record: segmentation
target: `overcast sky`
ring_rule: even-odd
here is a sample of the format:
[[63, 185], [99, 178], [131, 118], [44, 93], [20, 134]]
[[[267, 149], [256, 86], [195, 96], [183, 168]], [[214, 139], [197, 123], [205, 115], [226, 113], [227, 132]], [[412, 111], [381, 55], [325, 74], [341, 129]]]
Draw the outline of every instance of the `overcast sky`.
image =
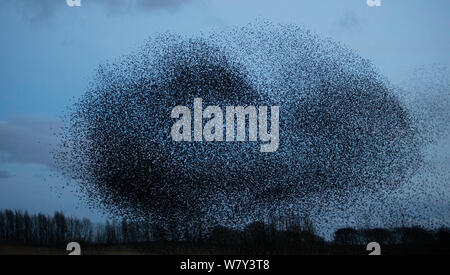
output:
[[[297, 1], [227, 0], [140, 0], [130, 1], [108, 0], [81, 0], [82, 7], [68, 7], [65, 0], [0, 0], [0, 208], [16, 208], [34, 212], [41, 211], [51, 213], [58, 209], [70, 214], [99, 220], [103, 217], [96, 211], [91, 211], [68, 189], [61, 189], [60, 180], [52, 170], [50, 150], [55, 142], [54, 131], [61, 125], [60, 118], [66, 107], [71, 105], [83, 92], [98, 65], [132, 51], [142, 44], [146, 38], [160, 32], [169, 31], [186, 34], [194, 34], [246, 24], [258, 19], [266, 19], [276, 22], [298, 24], [310, 29], [325, 37], [330, 37], [354, 49], [362, 56], [369, 59], [394, 83], [402, 83], [417, 68], [436, 63], [450, 65], [449, 0], [382, 0], [382, 7], [369, 7], [364, 0], [313, 0]], [[448, 184], [441, 187], [444, 193], [448, 191]], [[442, 158], [449, 162], [447, 153]]]

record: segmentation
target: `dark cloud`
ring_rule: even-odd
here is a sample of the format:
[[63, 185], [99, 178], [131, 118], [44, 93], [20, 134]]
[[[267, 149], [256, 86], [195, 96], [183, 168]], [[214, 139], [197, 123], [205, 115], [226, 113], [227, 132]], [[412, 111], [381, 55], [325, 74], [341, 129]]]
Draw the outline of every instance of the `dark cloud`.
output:
[[1, 171], [0, 169], [0, 179], [10, 178], [12, 175], [5, 171]]
[[64, 7], [66, 4], [65, 0], [60, 1], [50, 0], [28, 1], [3, 0], [0, 4], [1, 7], [4, 8], [7, 6], [14, 8], [20, 12], [24, 17], [32, 23], [37, 23], [45, 20], [52, 17], [56, 12], [60, 8]]
[[[109, 14], [114, 13], [118, 13], [142, 11], [148, 12], [160, 10], [164, 10], [173, 11], [185, 5], [198, 0], [132, 0], [128, 1], [116, 0], [81, 0], [82, 8], [88, 8], [96, 6], [99, 6], [104, 9]], [[63, 8], [68, 8], [65, 0], [50, 0], [28, 1], [4, 0], [0, 2], [0, 7], [4, 8], [6, 6], [14, 7], [22, 13], [24, 17], [32, 23], [38, 23], [52, 18], [57, 12]]]
[[9, 121], [0, 121], [0, 155], [5, 156], [1, 159], [7, 162], [24, 163], [22, 164], [30, 163], [41, 164], [51, 166], [52, 162], [51, 151], [56, 139], [55, 132], [60, 126], [60, 122], [51, 120], [40, 120], [28, 118], [22, 118]]
[[188, 2], [193, 2], [190, 0], [187, 1], [183, 0], [169, 0], [171, 1], [163, 0], [140, 0], [139, 2], [139, 6], [143, 8], [151, 10], [158, 9], [175, 9], [179, 7]]

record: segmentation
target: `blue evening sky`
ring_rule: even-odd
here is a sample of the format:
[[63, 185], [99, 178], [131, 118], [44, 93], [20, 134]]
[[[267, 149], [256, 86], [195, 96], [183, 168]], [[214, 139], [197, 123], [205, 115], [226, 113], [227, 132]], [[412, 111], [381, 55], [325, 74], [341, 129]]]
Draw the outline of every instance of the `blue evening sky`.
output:
[[[306, 0], [302, 1], [226, 0], [137, 0], [133, 1], [103, 0], [81, 0], [82, 7], [68, 7], [65, 0], [0, 0], [0, 207], [50, 213], [60, 209], [69, 214], [99, 220], [103, 219], [99, 211], [91, 210], [69, 188], [61, 189], [61, 180], [52, 169], [50, 150], [55, 141], [53, 133], [60, 123], [60, 118], [66, 107], [71, 105], [84, 91], [98, 65], [132, 51], [141, 45], [146, 38], [160, 32], [171, 31], [184, 34], [193, 34], [247, 24], [258, 19], [284, 23], [294, 23], [310, 29], [323, 36], [330, 37], [356, 50], [362, 56], [369, 59], [394, 83], [401, 83], [418, 67], [438, 63], [446, 65], [450, 64], [450, 18], [449, 14], [450, 0], [382, 0], [381, 7], [369, 7], [364, 0]], [[445, 219], [449, 217], [448, 184], [438, 186], [443, 194]], [[441, 158], [447, 161], [443, 169], [448, 170], [450, 147], [447, 142], [446, 151]]]

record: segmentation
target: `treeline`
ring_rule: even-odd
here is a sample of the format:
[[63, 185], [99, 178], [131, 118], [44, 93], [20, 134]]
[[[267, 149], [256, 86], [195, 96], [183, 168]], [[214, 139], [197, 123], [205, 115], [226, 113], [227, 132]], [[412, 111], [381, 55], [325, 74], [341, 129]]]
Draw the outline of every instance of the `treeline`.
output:
[[271, 218], [270, 226], [260, 222], [250, 224], [242, 231], [230, 229], [218, 226], [210, 227], [206, 226], [196, 227], [189, 226], [181, 227], [171, 227], [145, 222], [131, 222], [126, 220], [107, 222], [103, 224], [94, 223], [87, 219], [81, 219], [66, 216], [60, 212], [55, 212], [53, 216], [40, 213], [31, 216], [27, 211], [11, 210], [2, 210], [0, 214], [0, 243], [10, 243], [30, 245], [58, 246], [69, 242], [76, 242], [90, 244], [114, 245], [119, 244], [133, 244], [157, 241], [181, 241], [191, 243], [202, 243], [209, 242], [213, 243], [230, 242], [222, 239], [228, 237], [235, 240], [248, 240], [260, 238], [264, 233], [274, 234], [280, 230], [286, 230], [292, 232], [302, 232], [302, 238], [317, 238], [313, 232], [313, 227], [309, 219], [291, 216], [282, 218]]
[[80, 220], [76, 218], [66, 217], [63, 213], [57, 212], [52, 216], [41, 214], [31, 215], [26, 212], [8, 210], [0, 211], [0, 243], [9, 243], [30, 245], [51, 246], [60, 245], [66, 243], [70, 240], [76, 240], [82, 242], [90, 242], [95, 241], [94, 232], [95, 227], [91, 221], [87, 219]]
[[348, 228], [340, 229], [335, 232], [333, 241], [327, 242], [315, 234], [311, 221], [306, 217], [299, 217], [294, 215], [272, 218], [263, 222], [254, 222], [241, 229], [234, 229], [221, 226], [215, 226], [205, 231], [189, 230], [189, 227], [174, 229], [170, 230], [154, 224], [134, 222], [123, 220], [96, 224], [87, 219], [80, 219], [66, 216], [60, 212], [56, 212], [53, 216], [41, 214], [31, 215], [26, 212], [6, 210], [0, 212], [0, 243], [52, 247], [60, 247], [74, 241], [84, 245], [101, 246], [123, 245], [141, 249], [155, 253], [186, 253], [196, 251], [215, 254], [335, 254], [349, 253], [366, 254], [365, 246], [370, 242], [377, 241], [385, 250], [389, 249], [394, 253], [450, 253], [450, 231], [447, 227], [436, 230], [426, 230], [419, 227], [384, 229], [358, 229]]
[[448, 228], [443, 228], [436, 230], [428, 230], [418, 227], [401, 227], [388, 230], [380, 228], [370, 229], [362, 229], [358, 230], [351, 228], [346, 228], [337, 230], [334, 235], [334, 243], [338, 245], [349, 246], [365, 245], [367, 243], [375, 241], [382, 245], [388, 246], [403, 245], [413, 245], [411, 244], [419, 245], [438, 244], [438, 243], [450, 245], [450, 232]]
[[330, 248], [329, 253], [334, 254], [340, 254], [344, 253], [351, 254], [362, 254], [367, 244], [374, 241], [381, 244], [383, 254], [450, 254], [450, 228], [441, 228], [437, 230], [427, 230], [416, 225], [415, 227], [401, 227], [389, 229], [378, 228], [370, 229], [361, 229], [345, 228], [337, 230], [334, 234], [334, 239]]
[[58, 246], [72, 242], [77, 242], [85, 244], [101, 244], [105, 245], [122, 244], [131, 244], [150, 241], [154, 240], [155, 235], [151, 229], [151, 225], [147, 224], [123, 221], [119, 222], [115, 221], [111, 222], [108, 221], [104, 224], [94, 223], [87, 219], [80, 219], [66, 216], [60, 212], [56, 212], [52, 216], [39, 213], [35, 215], [31, 215], [27, 212], [6, 210], [0, 211], [0, 243], [8, 243], [29, 245], [50, 246]]
[[234, 230], [223, 227], [216, 227], [211, 233], [206, 243], [214, 248], [212, 251], [221, 251], [226, 254], [232, 254], [236, 253], [243, 254], [355, 254], [367, 255], [366, 245], [375, 241], [381, 245], [383, 253], [388, 254], [450, 254], [450, 228], [441, 228], [437, 230], [428, 230], [418, 227], [403, 227], [388, 229], [377, 228], [369, 229], [361, 229], [345, 228], [337, 230], [334, 234], [333, 240], [328, 242], [315, 234], [312, 227], [297, 226], [302, 219], [295, 219], [286, 227], [280, 228], [273, 224], [268, 224], [260, 222], [256, 222], [249, 225], [243, 230]]

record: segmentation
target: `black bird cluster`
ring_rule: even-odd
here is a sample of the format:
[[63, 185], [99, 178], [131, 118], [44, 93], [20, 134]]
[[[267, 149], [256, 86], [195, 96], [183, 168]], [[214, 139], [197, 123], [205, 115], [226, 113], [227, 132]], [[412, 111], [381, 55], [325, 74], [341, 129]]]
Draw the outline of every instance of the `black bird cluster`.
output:
[[[394, 190], [407, 181], [421, 161], [419, 138], [410, 114], [395, 95], [394, 89], [369, 61], [360, 57], [350, 49], [296, 26], [258, 22], [243, 27], [196, 37], [186, 37], [169, 34], [163, 34], [148, 41], [138, 50], [115, 61], [101, 66], [86, 92], [70, 110], [59, 149], [55, 155], [58, 165], [65, 174], [79, 183], [80, 189], [89, 202], [103, 207], [112, 214], [128, 218], [149, 220], [166, 227], [199, 223], [210, 226], [244, 224], [268, 215], [290, 211], [309, 211], [332, 197], [344, 204], [357, 193], [374, 193]], [[253, 142], [174, 142], [169, 132], [175, 120], [170, 118], [171, 109], [178, 105], [191, 105], [195, 97], [202, 97], [204, 105], [235, 106], [280, 106], [280, 147], [275, 153], [261, 153]]]

